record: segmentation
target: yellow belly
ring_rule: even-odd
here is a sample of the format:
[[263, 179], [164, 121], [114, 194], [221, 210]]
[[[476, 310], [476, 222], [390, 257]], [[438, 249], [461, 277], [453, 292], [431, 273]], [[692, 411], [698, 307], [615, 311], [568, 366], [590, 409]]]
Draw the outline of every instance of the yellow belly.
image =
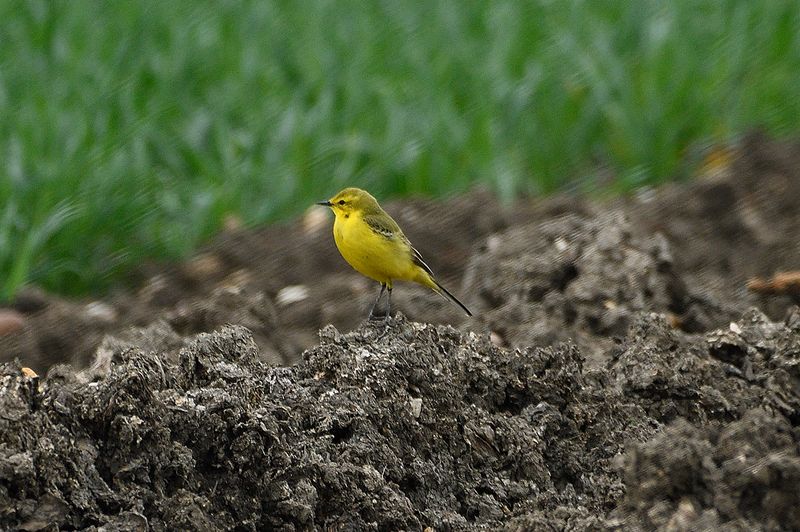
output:
[[366, 223], [355, 214], [347, 218], [337, 216], [334, 225], [334, 239], [339, 250], [344, 259], [356, 270], [364, 275], [381, 283], [386, 283], [390, 285], [392, 280], [417, 281], [420, 269], [411, 261], [411, 251], [407, 243], [398, 237], [390, 239], [372, 231]]

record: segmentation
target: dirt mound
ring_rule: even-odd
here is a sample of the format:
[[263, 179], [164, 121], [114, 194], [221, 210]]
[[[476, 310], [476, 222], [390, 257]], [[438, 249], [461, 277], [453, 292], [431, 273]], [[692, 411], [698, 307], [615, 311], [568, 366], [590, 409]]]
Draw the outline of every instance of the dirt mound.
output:
[[457, 529], [476, 526], [603, 528], [618, 526], [719, 526], [722, 522], [756, 530], [760, 524], [785, 529], [800, 527], [796, 482], [800, 480], [798, 364], [800, 318], [794, 313], [787, 324], [777, 324], [754, 312], [727, 330], [713, 331], [693, 342], [657, 314], [641, 314], [605, 370], [585, 370], [579, 348], [570, 344], [515, 350], [499, 349], [484, 336], [399, 319], [387, 330], [379, 323], [343, 335], [331, 326], [322, 331], [320, 345], [306, 352], [301, 363], [289, 368], [265, 365], [249, 330], [236, 326], [186, 339], [177, 353], [157, 353], [131, 339], [107, 342], [100, 355], [109, 361], [76, 376], [58, 366], [41, 382], [8, 363], [3, 367], [0, 428], [0, 525], [36, 531], [53, 524], [65, 528], [132, 526], [136, 529], [287, 529], [300, 528]]
[[386, 529], [689, 529], [790, 530], [800, 528], [800, 311], [794, 306], [800, 292], [748, 291], [747, 280], [800, 267], [800, 145], [751, 135], [734, 149], [735, 159], [698, 180], [606, 201], [564, 195], [505, 207], [482, 191], [441, 203], [417, 200], [389, 204], [389, 209], [440, 277], [478, 316], [468, 320], [430, 291], [402, 284], [393, 296], [400, 311], [428, 324], [398, 318], [391, 325], [360, 323], [378, 288], [349, 269], [333, 247], [329, 219], [314, 210], [296, 224], [256, 231], [231, 230], [185, 264], [144, 267], [136, 286], [103, 300], [67, 301], [30, 289], [0, 318], [0, 410], [0, 529]]
[[660, 235], [642, 235], [619, 212], [609, 214], [601, 213], [591, 216], [564, 215], [545, 221], [520, 226], [492, 236], [485, 247], [476, 253], [467, 271], [467, 292], [479, 294], [490, 308], [481, 317], [503, 343], [514, 346], [545, 345], [560, 341], [573, 340], [579, 345], [586, 356], [595, 361], [603, 361], [614, 344], [614, 338], [624, 336], [636, 314], [643, 311], [673, 312], [687, 307], [687, 292], [674, 270], [669, 245]]

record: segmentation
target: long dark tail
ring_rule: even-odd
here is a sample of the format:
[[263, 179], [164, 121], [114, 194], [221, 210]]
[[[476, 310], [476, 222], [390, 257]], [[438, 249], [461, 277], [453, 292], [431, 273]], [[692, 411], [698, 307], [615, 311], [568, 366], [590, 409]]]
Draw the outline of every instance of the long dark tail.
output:
[[437, 281], [431, 277], [431, 278], [438, 289], [437, 292], [452, 303], [459, 307], [469, 316], [473, 315], [468, 308], [443, 286]]

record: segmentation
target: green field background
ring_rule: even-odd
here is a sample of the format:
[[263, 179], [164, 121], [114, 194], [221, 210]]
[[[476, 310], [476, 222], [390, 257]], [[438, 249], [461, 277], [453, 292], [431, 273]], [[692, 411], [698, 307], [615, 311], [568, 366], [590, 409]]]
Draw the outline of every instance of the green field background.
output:
[[117, 281], [145, 258], [173, 259], [184, 256], [218, 230], [226, 216], [235, 215], [249, 225], [285, 219], [346, 185], [362, 185], [383, 198], [415, 193], [442, 196], [482, 183], [506, 200], [520, 193], [544, 193], [565, 186], [608, 186], [617, 191], [691, 174], [690, 155], [697, 147], [731, 140], [754, 125], [777, 135], [796, 134], [800, 120], [800, 3], [793, 1], [374, 1], [38, 1], [0, 1], [0, 298], [7, 299], [28, 282], [65, 294], [98, 293]]

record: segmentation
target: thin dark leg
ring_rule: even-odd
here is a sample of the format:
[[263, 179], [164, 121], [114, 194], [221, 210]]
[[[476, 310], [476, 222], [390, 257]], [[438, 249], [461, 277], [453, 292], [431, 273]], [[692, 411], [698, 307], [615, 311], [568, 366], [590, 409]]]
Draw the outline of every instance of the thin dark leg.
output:
[[[387, 287], [386, 283], [381, 283], [381, 289], [378, 296], [373, 305], [370, 311], [369, 315], [369, 319], [376, 319], [375, 311], [378, 306], [382, 296]], [[391, 289], [389, 289], [389, 294], [391, 294]]]
[[386, 312], [383, 319], [383, 325], [384, 323], [383, 331], [377, 335], [377, 339], [384, 337], [390, 329], [391, 323], [391, 298], [392, 288], [391, 284], [388, 284], [384, 287], [388, 290], [387, 301], [387, 305]]

